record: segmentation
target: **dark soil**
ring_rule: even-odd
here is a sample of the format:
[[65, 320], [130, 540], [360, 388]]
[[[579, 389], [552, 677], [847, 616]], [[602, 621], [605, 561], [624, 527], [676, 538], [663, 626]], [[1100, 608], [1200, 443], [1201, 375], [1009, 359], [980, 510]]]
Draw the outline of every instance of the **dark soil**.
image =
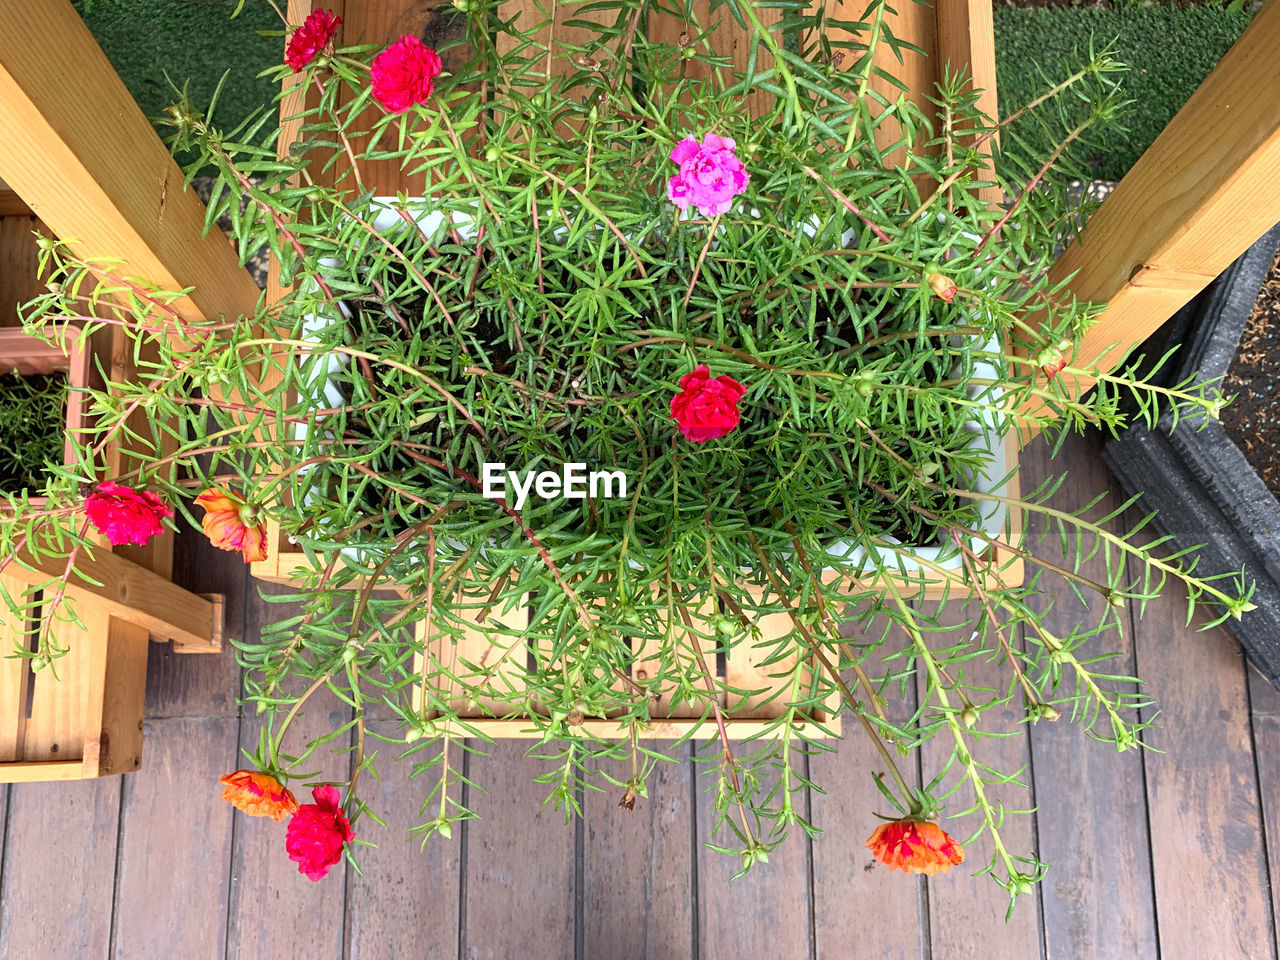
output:
[[1280, 255], [1278, 255], [1265, 280], [1244, 331], [1235, 357], [1222, 386], [1224, 394], [1236, 396], [1222, 412], [1221, 421], [1226, 431], [1270, 490], [1280, 498], [1280, 402], [1275, 387], [1280, 378]]

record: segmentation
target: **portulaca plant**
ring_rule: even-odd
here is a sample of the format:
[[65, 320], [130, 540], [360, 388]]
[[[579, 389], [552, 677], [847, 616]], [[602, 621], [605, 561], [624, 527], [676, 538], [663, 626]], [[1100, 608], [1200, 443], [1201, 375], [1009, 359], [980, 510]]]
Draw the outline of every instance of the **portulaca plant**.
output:
[[[226, 217], [244, 258], [268, 246], [289, 291], [254, 315], [203, 320], [179, 315], [173, 294], [124, 278], [111, 263], [85, 262], [51, 241], [41, 255], [51, 291], [25, 309], [31, 330], [57, 319], [121, 327], [153, 365], [93, 396], [96, 419], [77, 466], [52, 469], [46, 508], [16, 503], [3, 537], [75, 558], [80, 512], [110, 539], [148, 536], [165, 524], [200, 521], [214, 543], [255, 561], [288, 544], [306, 559], [296, 582], [303, 612], [239, 642], [247, 700], [268, 722], [252, 767], [223, 777], [227, 798], [249, 814], [288, 818], [286, 851], [313, 880], [349, 854], [363, 814], [359, 782], [377, 750], [411, 755], [424, 788], [424, 840], [473, 815], [462, 803], [461, 754], [484, 740], [483, 718], [509, 719], [534, 732], [551, 801], [575, 814], [579, 787], [605, 784], [633, 807], [669, 744], [648, 739], [656, 721], [683, 714], [713, 734], [696, 755], [715, 771], [716, 847], [751, 869], [806, 822], [805, 761], [837, 716], [876, 745], [883, 808], [864, 811], [870, 850], [892, 868], [932, 874], [961, 863], [972, 835], [992, 835], [991, 875], [1016, 898], [1044, 873], [1035, 852], [1009, 849], [990, 790], [1009, 778], [982, 760], [991, 712], [1012, 703], [1032, 721], [1067, 716], [1119, 750], [1141, 744], [1143, 696], [1107, 673], [1105, 636], [1125, 603], [1143, 603], [1167, 581], [1224, 617], [1248, 609], [1248, 588], [1198, 579], [1185, 559], [1044, 506], [1050, 487], [1014, 496], [1008, 438], [1122, 423], [1119, 392], [1135, 390], [1148, 417], [1160, 396], [1215, 413], [1222, 401], [1199, 386], [1160, 391], [1073, 359], [1097, 311], [1046, 279], [1054, 251], [1079, 224], [1064, 183], [1082, 171], [1072, 158], [1117, 113], [1116, 62], [1104, 51], [1000, 124], [979, 113], [968, 80], [955, 74], [917, 103], [872, 92], [874, 51], [900, 49], [872, 0], [860, 39], [835, 46], [816, 12], [791, 6], [772, 31], [745, 0], [727, 6], [751, 30], [758, 57], [729, 64], [708, 25], [692, 24], [679, 45], [650, 41], [638, 26], [657, 9], [646, 0], [601, 0], [599, 41], [573, 52], [574, 71], [550, 77], [540, 35], [473, 0], [466, 4], [470, 58], [453, 74], [414, 36], [383, 47], [333, 48], [338, 18], [323, 10], [292, 26], [280, 79], [295, 75], [312, 93], [286, 150], [270, 113], [234, 125], [181, 99], [164, 120], [173, 142], [217, 170], [208, 223]], [[1052, 634], [1014, 567], [1037, 564], [1015, 515], [1037, 514], [1082, 556], [1103, 552], [1109, 577], [1097, 583], [1068, 562], [1046, 570], [1108, 600], [1100, 620]], [[300, 806], [288, 784], [308, 780], [312, 752], [352, 732], [352, 776]], [[328, 688], [353, 707], [352, 723], [313, 743], [296, 743], [291, 723], [313, 694]], [[104, 477], [92, 453], [141, 406], [152, 424], [123, 473]], [[423, 182], [422, 197], [390, 196], [366, 175], [371, 160], [394, 160]], [[899, 770], [900, 754], [942, 736], [949, 759], [919, 783]], [[365, 727], [364, 708], [376, 700], [397, 711], [403, 736], [383, 743]], [[992, 692], [967, 682], [963, 664], [977, 657], [1003, 660], [1008, 681]], [[746, 743], [732, 737], [746, 695], [772, 700]], [[1021, 156], [1022, 131], [1061, 128], [1051, 156]], [[731, 683], [721, 665], [746, 655], [760, 668], [761, 690]], [[916, 598], [944, 585], [950, 601], [934, 614]], [[750, 117], [743, 99], [762, 92], [771, 98], [765, 116]], [[45, 638], [30, 659], [55, 666], [59, 651]], [[918, 707], [905, 712], [897, 695], [920, 680]], [[933, 641], [945, 626], [964, 628], [967, 643]], [[691, 57], [711, 65], [707, 80], [687, 76]], [[894, 144], [877, 144], [878, 125], [899, 125]], [[852, 615], [864, 632], [850, 641], [839, 628]], [[992, 206], [979, 193], [994, 185], [1009, 199]], [[1088, 398], [1074, 394], [1081, 377], [1100, 382]], [[1148, 572], [1126, 580], [1128, 559]]]

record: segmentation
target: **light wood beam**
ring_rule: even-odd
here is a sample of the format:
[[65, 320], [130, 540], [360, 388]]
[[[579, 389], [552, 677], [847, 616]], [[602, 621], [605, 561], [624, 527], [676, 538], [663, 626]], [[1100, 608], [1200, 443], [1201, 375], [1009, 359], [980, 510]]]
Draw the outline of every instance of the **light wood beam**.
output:
[[[1103, 371], [1113, 370], [1127, 347], [1142, 342], [1280, 219], [1280, 75], [1274, 55], [1280, 44], [1280, 3], [1268, 3], [1184, 106], [1096, 212], [1084, 230], [1053, 267], [1050, 276], [1055, 282], [1073, 276], [1068, 287], [1079, 299], [1105, 303], [1106, 309], [1086, 338], [1076, 366], [1098, 363]], [[1082, 378], [1078, 390], [1088, 390], [1096, 381]]]
[[196, 288], [176, 305], [184, 315], [199, 319], [253, 313], [259, 292], [228, 241], [218, 230], [203, 235], [205, 206], [192, 192], [183, 190], [183, 174], [68, 0], [0, 0], [0, 163], [0, 176], [57, 235], [69, 243], [78, 256], [120, 258], [126, 272], [168, 289]]

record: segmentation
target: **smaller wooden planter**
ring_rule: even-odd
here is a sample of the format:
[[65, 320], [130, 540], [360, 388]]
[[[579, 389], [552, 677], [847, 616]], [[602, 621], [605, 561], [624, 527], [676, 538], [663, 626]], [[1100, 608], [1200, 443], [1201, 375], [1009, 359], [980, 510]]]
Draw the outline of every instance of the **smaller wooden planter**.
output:
[[[82, 779], [134, 771], [140, 766], [148, 640], [175, 641], [175, 652], [215, 652], [221, 649], [222, 598], [192, 594], [148, 569], [115, 554], [104, 544], [77, 558], [78, 576], [66, 586], [64, 607], [42, 628], [55, 583], [64, 575], [65, 559], [33, 556], [28, 550], [6, 559], [0, 582], [12, 599], [33, 604], [34, 615], [25, 622], [0, 607], [0, 783]], [[78, 330], [68, 329], [67, 351], [13, 328], [0, 329], [0, 371], [32, 375], [67, 372], [70, 387], [65, 425], [67, 463], [72, 461], [71, 433], [87, 425], [87, 401], [81, 389], [91, 382], [93, 352], [74, 343]], [[9, 655], [15, 648], [35, 651], [41, 629], [48, 629], [54, 645], [69, 651], [40, 673], [31, 670], [32, 659]], [[73, 609], [81, 625], [66, 620], [68, 606]]]
[[[495, 738], [540, 738], [543, 734], [531, 717], [501, 712], [526, 684], [527, 673], [537, 661], [537, 649], [511, 650], [512, 638], [500, 635], [488, 625], [495, 621], [517, 631], [529, 625], [530, 607], [527, 601], [506, 612], [491, 610], [484, 624], [477, 623], [480, 609], [457, 606], [454, 612], [462, 623], [461, 636], [439, 633], [428, 638], [425, 620], [415, 625], [415, 638], [426, 651], [415, 656], [414, 665], [419, 675], [434, 676], [442, 671], [473, 686], [482, 678], [489, 688], [504, 692], [503, 701], [481, 696], [472, 701], [459, 697], [448, 705], [460, 718], [453, 731], [462, 734], [477, 732]], [[786, 687], [795, 659], [762, 665], [772, 651], [767, 641], [790, 632], [793, 626], [789, 614], [766, 614], [757, 623], [762, 635], [759, 643], [742, 637], [722, 656], [717, 656], [714, 627], [706, 620], [715, 611], [708, 609], [692, 620], [700, 650], [719, 682], [749, 693], [745, 696], [726, 696], [721, 689], [719, 703], [730, 737], [745, 740], [765, 733], [787, 710], [792, 697]], [[674, 708], [668, 692], [652, 685], [658, 668], [658, 637], [634, 638], [630, 680], [650, 689], [650, 722], [642, 734], [645, 739], [713, 738], [719, 734], [715, 716], [685, 702]], [[810, 738], [840, 737], [840, 694], [835, 692], [798, 724]], [[614, 719], [587, 718], [572, 730], [580, 734], [610, 740], [625, 738], [629, 732]], [[428, 721], [439, 714], [425, 710], [422, 685], [414, 687], [413, 706]], [[689, 637], [682, 622], [676, 631]]]

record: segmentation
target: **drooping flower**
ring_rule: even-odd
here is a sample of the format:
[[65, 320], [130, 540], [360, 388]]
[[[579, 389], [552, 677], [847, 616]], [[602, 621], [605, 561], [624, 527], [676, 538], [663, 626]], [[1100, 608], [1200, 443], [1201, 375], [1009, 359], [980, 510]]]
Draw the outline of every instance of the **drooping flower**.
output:
[[206, 512], [202, 522], [204, 532], [214, 546], [228, 551], [241, 550], [245, 562], [256, 562], [267, 559], [265, 518], [261, 516], [260, 508], [219, 487], [206, 489], [196, 498], [195, 504], [204, 508]]
[[293, 794], [274, 777], [264, 772], [243, 769], [223, 776], [218, 780], [224, 787], [222, 798], [250, 816], [266, 816], [277, 822], [297, 811], [299, 805]]
[[671, 417], [676, 420], [684, 437], [693, 443], [702, 443], [725, 436], [739, 425], [741, 417], [737, 404], [748, 389], [729, 376], [711, 378], [707, 365], [700, 365], [680, 379], [680, 391], [670, 401]]
[[100, 482], [85, 501], [85, 511], [94, 528], [106, 537], [112, 546], [132, 543], [141, 545], [163, 532], [162, 518], [173, 516], [173, 511], [156, 495], [148, 491], [136, 491], [127, 486], [110, 481]]
[[285, 62], [296, 74], [309, 65], [321, 52], [331, 52], [332, 44], [338, 27], [342, 22], [341, 18], [328, 9], [318, 9], [313, 11], [291, 37], [286, 49]]
[[923, 873], [930, 876], [947, 871], [963, 862], [965, 856], [963, 847], [934, 822], [908, 819], [885, 822], [878, 826], [865, 846], [876, 858], [892, 870], [896, 869], [908, 873]]
[[711, 217], [728, 212], [733, 198], [744, 192], [750, 178], [742, 163], [734, 152], [736, 145], [734, 139], [707, 133], [700, 146], [694, 137], [684, 138], [674, 148], [669, 158], [680, 166], [680, 172], [669, 179], [668, 192], [670, 201], [684, 212], [692, 205], [696, 206], [703, 216]]
[[926, 268], [925, 273], [929, 287], [938, 298], [949, 304], [953, 301], [958, 291], [958, 286], [952, 278], [940, 272], [936, 267]]
[[315, 803], [300, 805], [288, 824], [286, 832], [286, 849], [291, 860], [299, 864], [299, 871], [314, 882], [324, 877], [330, 869], [341, 861], [345, 845], [355, 838], [345, 813], [339, 806], [340, 792], [333, 786], [326, 785], [312, 789]]
[[435, 50], [424, 45], [417, 36], [405, 35], [374, 57], [371, 67], [373, 97], [389, 112], [398, 113], [408, 110], [413, 104], [425, 102], [434, 91], [434, 79], [441, 74], [443, 67], [442, 61]]

